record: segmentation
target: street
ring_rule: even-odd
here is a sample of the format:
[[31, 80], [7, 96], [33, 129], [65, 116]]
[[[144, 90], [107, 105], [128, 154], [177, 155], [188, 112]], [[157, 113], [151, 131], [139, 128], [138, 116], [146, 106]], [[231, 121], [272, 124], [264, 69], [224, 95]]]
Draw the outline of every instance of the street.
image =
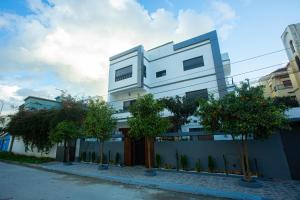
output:
[[59, 174], [26, 167], [4, 163], [0, 162], [0, 200], [44, 200], [81, 199], [93, 200], [94, 199], [115, 199], [119, 200], [145, 199], [170, 199], [179, 200], [188, 199], [217, 200], [218, 198], [200, 196], [164, 191], [156, 189], [151, 189], [142, 187], [132, 186], [97, 180], [89, 178], [85, 178], [76, 176]]

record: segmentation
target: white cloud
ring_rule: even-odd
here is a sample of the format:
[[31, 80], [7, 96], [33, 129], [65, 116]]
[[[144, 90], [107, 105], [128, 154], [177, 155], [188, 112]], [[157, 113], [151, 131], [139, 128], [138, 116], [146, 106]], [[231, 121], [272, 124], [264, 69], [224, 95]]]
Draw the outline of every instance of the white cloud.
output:
[[[4, 13], [0, 15], [0, 28], [5, 26], [11, 36], [4, 46], [0, 46], [0, 68], [2, 73], [10, 73], [24, 71], [28, 72], [33, 71], [36, 75], [36, 83], [39, 79], [38, 72], [53, 71], [62, 80], [63, 85], [52, 84], [57, 87], [67, 89], [72, 93], [81, 93], [86, 95], [105, 94], [107, 90], [108, 58], [113, 55], [139, 44], [142, 44], [148, 49], [172, 40], [178, 41], [220, 28], [221, 37], [228, 36], [233, 27], [230, 23], [236, 15], [233, 9], [228, 5], [222, 2], [212, 2], [213, 12], [210, 14], [206, 12], [201, 13], [191, 9], [181, 10], [176, 14], [164, 9], [159, 9], [151, 13], [135, 0], [91, 0], [87, 2], [67, 0], [50, 0], [48, 5], [39, 0], [28, 0], [29, 7], [34, 14], [23, 16]], [[31, 89], [38, 90], [47, 87], [34, 84]], [[213, 15], [216, 11], [221, 14], [217, 17]], [[13, 83], [21, 87], [21, 83]]]

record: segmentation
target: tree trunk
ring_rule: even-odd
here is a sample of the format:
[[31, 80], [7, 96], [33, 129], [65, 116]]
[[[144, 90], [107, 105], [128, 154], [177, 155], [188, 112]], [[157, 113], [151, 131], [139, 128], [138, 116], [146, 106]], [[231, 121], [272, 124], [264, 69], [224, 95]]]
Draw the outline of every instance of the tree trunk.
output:
[[250, 181], [251, 180], [250, 173], [250, 169], [248, 156], [247, 141], [244, 141], [243, 139], [242, 144], [242, 159], [244, 167], [244, 178], [246, 181]]
[[152, 166], [151, 163], [152, 165], [151, 160], [151, 151], [150, 147], [151, 149], [151, 145], [150, 141], [151, 143], [151, 138], [149, 137], [147, 137], [147, 149], [148, 153], [147, 151], [148, 155], [148, 167], [151, 171]]
[[102, 141], [100, 141], [100, 164], [103, 164], [103, 158], [104, 146], [104, 142]]
[[15, 137], [16, 136], [12, 135], [10, 146], [9, 151], [11, 154], [13, 146], [15, 138]]
[[66, 139], [64, 139], [64, 155], [63, 162], [67, 162], [67, 150]]

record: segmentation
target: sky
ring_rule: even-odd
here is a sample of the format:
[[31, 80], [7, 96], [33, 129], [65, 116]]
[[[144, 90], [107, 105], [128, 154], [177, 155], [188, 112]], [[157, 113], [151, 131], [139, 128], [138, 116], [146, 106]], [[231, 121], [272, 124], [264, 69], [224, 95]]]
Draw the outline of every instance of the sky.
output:
[[[0, 0], [0, 100], [4, 102], [3, 115], [13, 112], [15, 108], [23, 103], [23, 99], [28, 96], [37, 96], [47, 98], [53, 98], [60, 95], [60, 90], [65, 90], [73, 96], [84, 96], [107, 95], [109, 57], [140, 44], [144, 46], [146, 50], [170, 41], [179, 42], [213, 30], [217, 30], [221, 52], [228, 52], [231, 62], [231, 74], [237, 83], [247, 78], [254, 83], [258, 78], [284, 66], [287, 61], [287, 57], [280, 37], [287, 25], [300, 22], [299, 10], [300, 6], [300, 0], [158, 0], [84, 0], [80, 1], [68, 0]], [[284, 50], [279, 52], [242, 62], [238, 61], [275, 51]], [[242, 75], [238, 74], [275, 65], [276, 66]]]

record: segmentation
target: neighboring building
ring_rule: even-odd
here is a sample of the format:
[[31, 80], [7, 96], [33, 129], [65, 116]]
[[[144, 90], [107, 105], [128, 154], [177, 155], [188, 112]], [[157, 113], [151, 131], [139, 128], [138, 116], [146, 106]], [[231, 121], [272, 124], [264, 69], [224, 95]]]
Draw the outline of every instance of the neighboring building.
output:
[[[108, 101], [118, 112], [114, 115], [118, 120], [116, 134], [124, 134], [126, 147], [128, 143], [127, 131], [128, 131], [127, 119], [130, 115], [128, 108], [138, 97], [148, 93], [152, 93], [156, 99], [173, 96], [188, 96], [208, 98], [209, 94], [214, 94], [215, 97], [223, 97], [228, 91], [227, 82], [225, 77], [230, 75], [230, 60], [228, 54], [221, 55], [216, 30], [176, 44], [170, 42], [146, 51], [141, 45], [133, 48], [114, 56], [110, 57], [108, 96]], [[196, 132], [193, 130], [200, 130], [199, 118], [191, 116], [190, 123], [182, 126], [182, 132]], [[170, 116], [170, 112], [164, 111], [163, 116]], [[126, 152], [131, 150], [125, 149], [125, 160], [127, 159]]]
[[296, 99], [295, 89], [292, 84], [287, 67], [283, 67], [283, 68], [278, 69], [271, 73], [259, 79], [259, 83], [264, 86], [264, 95], [267, 97], [273, 97], [271, 98], [278, 97], [291, 96], [291, 97]]
[[61, 104], [60, 97], [56, 97], [56, 100], [47, 99], [38, 97], [30, 96], [28, 96], [28, 97], [24, 99], [24, 104], [20, 105], [26, 110], [30, 110], [31, 111], [35, 110], [50, 109], [57, 109], [61, 108], [62, 105]]
[[6, 127], [10, 120], [10, 116], [8, 115], [4, 115], [6, 116], [0, 116], [0, 151], [8, 151], [10, 143], [10, 135], [6, 130], [5, 132], [5, 127]]
[[[31, 96], [28, 96], [28, 97], [24, 99], [24, 104], [23, 104], [19, 107], [22, 108], [26, 110], [31, 111], [46, 109], [57, 109], [61, 108], [62, 104], [61, 105], [60, 97], [58, 97], [54, 100], [43, 98]], [[22, 138], [15, 138], [13, 143], [12, 152], [19, 154], [23, 154], [27, 155], [38, 156], [38, 157], [43, 156], [49, 157], [56, 158], [57, 145], [56, 147], [56, 145], [51, 148], [49, 152], [50, 153], [41, 153], [37, 151], [34, 147], [33, 151], [28, 150], [28, 151], [25, 150], [25, 146], [23, 141]]]
[[299, 73], [300, 67], [300, 23], [296, 23], [298, 24], [292, 24], [288, 26], [287, 27], [283, 33], [281, 37], [283, 44], [286, 49], [286, 51], [289, 61], [287, 67], [289, 74], [294, 90], [294, 92], [297, 98], [298, 102], [300, 102], [300, 71]]

